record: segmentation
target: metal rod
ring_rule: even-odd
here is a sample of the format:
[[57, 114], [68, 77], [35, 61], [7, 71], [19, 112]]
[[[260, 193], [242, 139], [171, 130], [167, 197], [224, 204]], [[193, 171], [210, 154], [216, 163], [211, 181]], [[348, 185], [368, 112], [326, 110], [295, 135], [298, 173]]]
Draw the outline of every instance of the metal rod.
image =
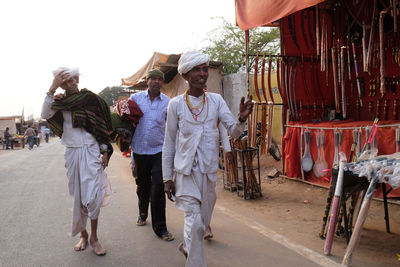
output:
[[247, 96], [249, 99], [250, 95], [250, 86], [249, 63], [249, 30], [246, 30], [245, 33], [245, 54], [246, 58], [245, 58], [246, 76], [246, 84]]

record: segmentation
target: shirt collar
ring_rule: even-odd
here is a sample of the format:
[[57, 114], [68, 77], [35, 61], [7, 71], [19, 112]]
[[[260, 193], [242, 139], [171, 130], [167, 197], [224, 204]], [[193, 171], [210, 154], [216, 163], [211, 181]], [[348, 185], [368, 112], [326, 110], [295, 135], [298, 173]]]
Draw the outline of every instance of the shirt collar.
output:
[[[160, 100], [164, 100], [164, 95], [161, 91], [160, 94], [160, 95], [154, 99], [160, 98]], [[145, 95], [150, 98], [149, 91], [147, 87]]]

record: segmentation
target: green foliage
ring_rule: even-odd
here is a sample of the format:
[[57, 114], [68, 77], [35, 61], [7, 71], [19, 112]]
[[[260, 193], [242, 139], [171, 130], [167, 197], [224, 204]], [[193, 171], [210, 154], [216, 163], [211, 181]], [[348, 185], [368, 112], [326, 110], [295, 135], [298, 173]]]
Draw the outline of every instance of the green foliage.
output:
[[101, 91], [98, 95], [105, 100], [106, 103], [110, 106], [112, 106], [117, 100], [121, 95], [128, 95], [130, 94], [126, 92], [123, 87], [118, 86], [114, 86], [112, 87], [107, 87]]
[[[217, 28], [210, 32], [209, 36], [206, 40], [210, 42], [210, 45], [202, 50], [205, 53], [209, 54], [212, 60], [221, 62], [224, 64], [223, 68], [225, 74], [235, 73], [239, 71], [239, 69], [245, 66], [245, 31], [243, 31], [237, 26], [232, 23], [227, 22], [224, 18], [218, 17], [213, 19], [218, 19], [222, 21], [222, 26]], [[280, 46], [280, 37], [279, 28], [275, 27], [260, 27], [250, 30], [249, 31], [249, 54], [257, 54], [257, 52], [261, 54], [277, 54]], [[250, 64], [250, 69], [253, 69], [254, 61], [254, 57], [250, 57], [249, 66]]]

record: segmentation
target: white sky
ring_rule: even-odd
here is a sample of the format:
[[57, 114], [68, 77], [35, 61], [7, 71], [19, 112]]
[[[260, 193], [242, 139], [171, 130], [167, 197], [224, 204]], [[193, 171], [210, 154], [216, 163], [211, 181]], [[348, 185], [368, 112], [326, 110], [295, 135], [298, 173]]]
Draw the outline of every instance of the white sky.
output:
[[62, 66], [79, 68], [82, 75], [80, 79], [80, 88], [87, 88], [98, 94], [104, 87], [121, 85], [121, 78], [129, 77], [148, 61], [155, 51], [168, 54], [181, 53], [188, 50], [199, 49], [207, 45], [204, 41], [210, 31], [221, 25], [220, 20], [211, 20], [212, 17], [223, 17], [230, 22], [234, 22], [235, 18], [234, 0], [115, 0], [111, 1], [99, 0], [71, 0], [67, 1], [53, 0], [20, 0], [18, 1], [0, 1], [0, 116], [20, 115], [24, 107], [25, 117], [33, 114], [35, 118], [39, 118], [44, 97], [52, 82], [52, 70]]

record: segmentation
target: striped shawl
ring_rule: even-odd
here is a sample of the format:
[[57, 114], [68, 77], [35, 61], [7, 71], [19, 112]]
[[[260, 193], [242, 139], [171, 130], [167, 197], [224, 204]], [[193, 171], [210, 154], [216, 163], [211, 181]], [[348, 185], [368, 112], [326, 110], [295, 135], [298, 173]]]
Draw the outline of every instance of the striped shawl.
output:
[[112, 139], [113, 130], [110, 115], [110, 111], [108, 106], [104, 100], [96, 94], [86, 89], [82, 89], [78, 93], [67, 96], [54, 102], [51, 107], [53, 109], [58, 110], [53, 117], [47, 120], [51, 129], [57, 136], [61, 137], [63, 132], [63, 116], [61, 111], [71, 111], [72, 117], [72, 126], [75, 128], [79, 127], [84, 129], [93, 135], [99, 143], [109, 143]]

